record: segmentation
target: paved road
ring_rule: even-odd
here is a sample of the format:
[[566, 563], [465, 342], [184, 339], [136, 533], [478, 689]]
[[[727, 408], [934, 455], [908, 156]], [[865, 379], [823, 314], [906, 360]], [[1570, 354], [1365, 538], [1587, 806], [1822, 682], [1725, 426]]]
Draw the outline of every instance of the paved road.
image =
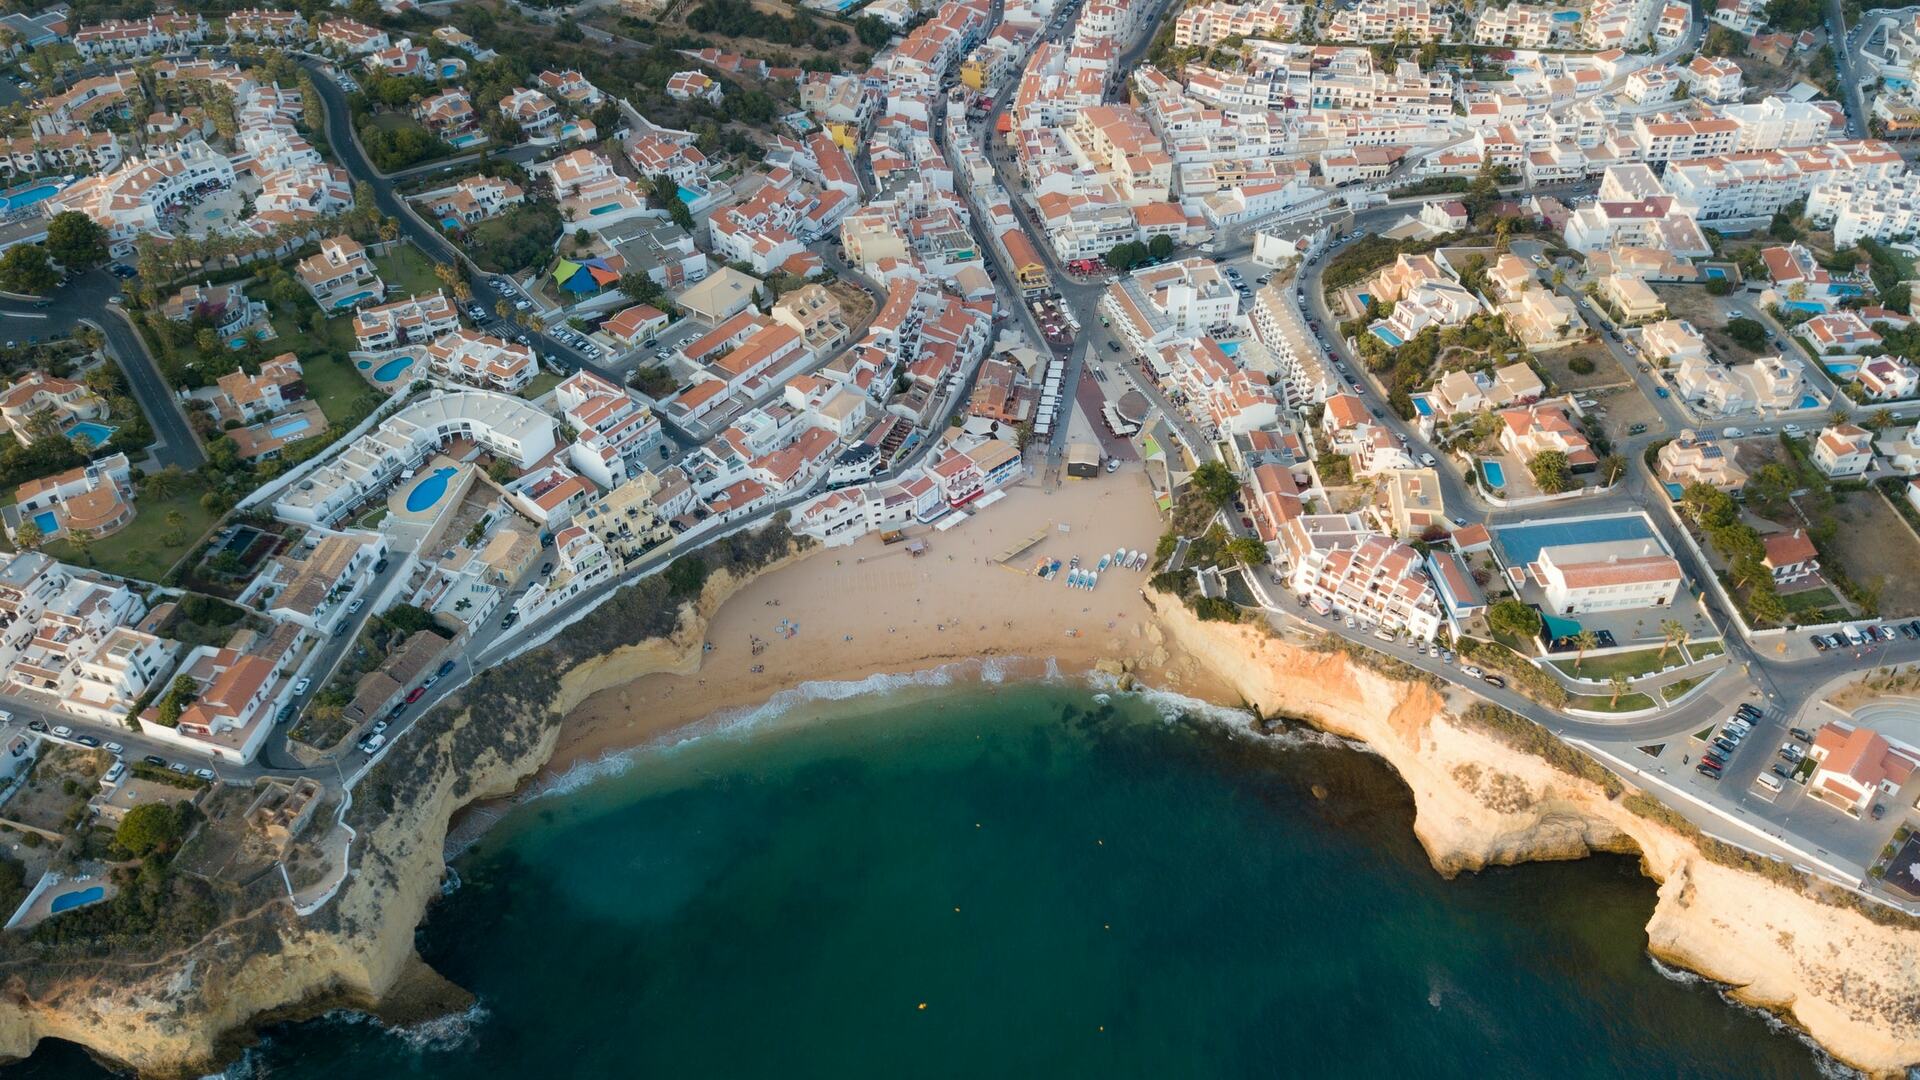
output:
[[109, 353], [120, 363], [132, 394], [146, 414], [157, 438], [152, 453], [161, 465], [176, 465], [185, 470], [197, 469], [205, 460], [204, 452], [192, 433], [184, 414], [140, 336], [117, 304], [109, 302], [120, 294], [120, 281], [101, 268], [80, 275], [50, 295], [48, 306], [42, 308], [19, 301], [0, 299], [0, 332], [7, 340], [46, 339], [56, 334], [70, 335], [82, 322], [97, 327], [105, 337]]

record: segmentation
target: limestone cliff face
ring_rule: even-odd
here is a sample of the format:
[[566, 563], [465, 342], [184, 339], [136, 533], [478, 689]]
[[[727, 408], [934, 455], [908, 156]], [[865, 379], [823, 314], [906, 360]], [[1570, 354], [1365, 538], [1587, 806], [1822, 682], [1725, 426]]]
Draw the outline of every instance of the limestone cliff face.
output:
[[1170, 597], [1156, 604], [1170, 648], [1213, 672], [1264, 713], [1300, 716], [1329, 731], [1366, 742], [1396, 768], [1416, 797], [1415, 833], [1442, 875], [1536, 859], [1575, 859], [1597, 850], [1640, 853], [1644, 871], [1660, 884], [1648, 935], [1650, 952], [1729, 986], [1736, 998], [1792, 1020], [1838, 1058], [1873, 1074], [1896, 1075], [1920, 1059], [1920, 929], [1879, 925], [1852, 909], [1821, 902], [1796, 886], [1709, 860], [1690, 836], [1634, 812], [1598, 785], [1568, 773], [1457, 716], [1431, 686], [1399, 681], [1364, 667], [1340, 653], [1321, 653], [1282, 640], [1261, 629], [1198, 620]]
[[391, 752], [393, 759], [360, 784], [347, 820], [362, 822], [353, 846], [354, 872], [331, 904], [309, 919], [298, 919], [285, 903], [273, 903], [239, 918], [177, 954], [142, 964], [88, 963], [55, 974], [28, 960], [0, 964], [0, 1060], [26, 1058], [43, 1038], [63, 1039], [147, 1077], [196, 1077], [223, 1068], [259, 1024], [342, 1007], [362, 1008], [400, 1022], [462, 1007], [467, 995], [429, 970], [414, 951], [414, 931], [441, 886], [448, 822], [465, 805], [510, 794], [549, 760], [566, 710], [599, 689], [659, 671], [683, 670], [697, 664], [708, 618], [754, 575], [735, 576], [722, 571], [710, 577], [698, 602], [683, 610], [675, 633], [586, 661], [562, 676], [552, 701], [480, 722], [464, 711], [435, 726], [424, 722]]

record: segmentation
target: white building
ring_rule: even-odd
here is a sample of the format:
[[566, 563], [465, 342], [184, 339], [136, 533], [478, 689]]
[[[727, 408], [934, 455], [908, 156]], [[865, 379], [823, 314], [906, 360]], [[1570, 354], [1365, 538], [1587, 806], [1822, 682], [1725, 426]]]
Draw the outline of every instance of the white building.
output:
[[1651, 539], [1568, 544], [1543, 547], [1528, 570], [1544, 590], [1547, 610], [1558, 615], [1671, 605], [1683, 581], [1678, 563]]

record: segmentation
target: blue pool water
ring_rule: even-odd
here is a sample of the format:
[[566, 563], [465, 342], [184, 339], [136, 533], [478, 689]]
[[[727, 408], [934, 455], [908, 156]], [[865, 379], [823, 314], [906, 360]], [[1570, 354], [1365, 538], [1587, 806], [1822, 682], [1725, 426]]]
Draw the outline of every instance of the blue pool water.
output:
[[678, 196], [682, 202], [690, 206], [694, 202], [703, 197], [704, 193], [700, 191], [683, 186], [679, 186], [677, 189]]
[[1500, 463], [1492, 461], [1483, 461], [1480, 465], [1487, 484], [1496, 489], [1504, 488], [1504, 472]]
[[1546, 522], [1496, 527], [1494, 533], [1507, 557], [1508, 566], [1526, 565], [1536, 560], [1539, 552], [1543, 547], [1585, 543], [1644, 539], [1651, 538], [1652, 534], [1645, 519], [1635, 514], [1564, 522]]
[[372, 367], [371, 361], [363, 360], [357, 362], [357, 367], [362, 370], [366, 370]]
[[1430, 403], [1425, 397], [1416, 397], [1412, 399], [1412, 403], [1418, 414], [1422, 416], [1430, 416], [1434, 412]]
[[373, 374], [375, 379], [381, 382], [393, 381], [414, 364], [414, 357], [397, 357], [382, 364]]
[[7, 195], [0, 198], [0, 210], [9, 211], [16, 210], [43, 201], [57, 193], [60, 189], [59, 184], [41, 183]]
[[455, 136], [449, 140], [450, 144], [456, 147], [464, 147], [482, 140], [485, 136], [479, 132], [470, 132]]
[[432, 507], [443, 498], [448, 488], [450, 479], [458, 470], [452, 467], [441, 467], [420, 480], [407, 495], [405, 502], [406, 509], [410, 512], [422, 512]]
[[363, 291], [337, 299], [333, 306], [337, 309], [343, 309], [353, 307], [365, 300], [370, 299], [374, 294], [370, 291]]
[[33, 522], [41, 532], [43, 536], [51, 536], [59, 527], [56, 515], [52, 510], [38, 512], [33, 517]]
[[590, 215], [596, 216], [620, 210], [623, 207], [618, 203], [610, 203], [595, 207], [590, 210]]
[[1228, 356], [1233, 356], [1237, 354], [1241, 343], [1237, 341], [1218, 343], [1220, 350]]
[[1710, 280], [1724, 280], [1727, 276], [1724, 268], [1716, 267], [1705, 267], [1702, 271], [1703, 275]]
[[1858, 365], [1853, 363], [1825, 362], [1824, 366], [1831, 373], [1837, 376], [1850, 377], [1854, 376], [1858, 369]]
[[1395, 333], [1383, 326], [1377, 326], [1369, 329], [1373, 334], [1390, 346], [1398, 347], [1404, 343]]
[[455, 218], [451, 217], [441, 218], [440, 223], [445, 230], [452, 231], [457, 230], [461, 223]]
[[1372, 304], [1372, 298], [1370, 294], [1362, 293], [1358, 293], [1357, 297], [1360, 303], [1364, 307]]
[[1789, 300], [1783, 302], [1783, 307], [1795, 310], [1814, 312], [1824, 312], [1826, 308], [1825, 304], [1815, 301], [1803, 301]]
[[1670, 482], [1663, 485], [1672, 500], [1679, 502], [1684, 496], [1684, 489], [1682, 485]]
[[204, 217], [209, 220], [219, 220], [224, 214], [223, 210], [216, 209], [211, 209], [204, 212]]
[[117, 429], [115, 427], [91, 421], [79, 421], [69, 426], [65, 433], [70, 437], [78, 437], [86, 439], [94, 447], [103, 446], [112, 436]]
[[1569, 23], [1578, 22], [1581, 18], [1581, 13], [1577, 11], [1559, 11], [1552, 14], [1552, 19], [1556, 22]]
[[83, 889], [66, 892], [54, 898], [50, 905], [50, 912], [56, 914], [101, 900], [104, 896], [104, 887], [96, 885]]
[[269, 435], [278, 438], [286, 438], [290, 436], [307, 430], [312, 424], [306, 416], [297, 416], [280, 421], [269, 429]]

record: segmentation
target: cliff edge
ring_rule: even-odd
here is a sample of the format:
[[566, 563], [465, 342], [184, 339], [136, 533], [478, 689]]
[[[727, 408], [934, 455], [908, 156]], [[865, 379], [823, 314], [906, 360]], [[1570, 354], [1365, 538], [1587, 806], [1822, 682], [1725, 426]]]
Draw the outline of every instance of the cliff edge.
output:
[[1415, 833], [1442, 875], [1531, 860], [1579, 858], [1593, 851], [1638, 852], [1644, 872], [1659, 883], [1657, 905], [1647, 929], [1651, 954], [1725, 984], [1739, 1001], [1769, 1010], [1797, 1025], [1837, 1058], [1875, 1075], [1901, 1075], [1920, 1055], [1920, 924], [1887, 909], [1870, 919], [1850, 895], [1801, 880], [1779, 864], [1741, 866], [1733, 853], [1578, 754], [1510, 714], [1452, 704], [1428, 681], [1406, 681], [1372, 669], [1341, 651], [1322, 651], [1284, 640], [1266, 627], [1201, 621], [1173, 597], [1155, 596], [1157, 617], [1170, 647], [1223, 680], [1264, 715], [1300, 717], [1329, 732], [1365, 742], [1391, 764], [1412, 790], [1416, 806]]

